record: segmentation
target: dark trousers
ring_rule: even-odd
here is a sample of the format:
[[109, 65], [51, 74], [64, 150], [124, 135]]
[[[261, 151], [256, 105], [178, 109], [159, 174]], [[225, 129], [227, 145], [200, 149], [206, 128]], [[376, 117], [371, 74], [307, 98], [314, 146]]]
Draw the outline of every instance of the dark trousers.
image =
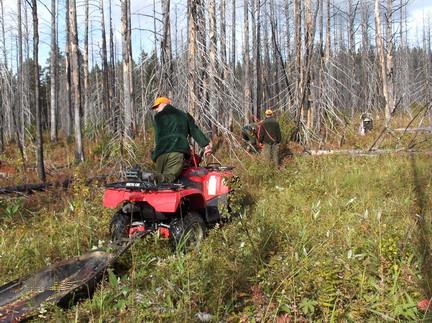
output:
[[172, 183], [177, 180], [182, 171], [184, 162], [184, 154], [179, 152], [171, 152], [160, 155], [156, 160], [156, 172], [157, 170], [156, 178], [158, 182]]

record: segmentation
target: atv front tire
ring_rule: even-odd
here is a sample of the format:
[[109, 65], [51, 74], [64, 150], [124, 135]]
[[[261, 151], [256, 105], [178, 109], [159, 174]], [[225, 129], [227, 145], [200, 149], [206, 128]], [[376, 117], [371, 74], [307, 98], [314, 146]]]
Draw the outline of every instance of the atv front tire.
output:
[[123, 240], [128, 238], [128, 229], [130, 225], [131, 221], [131, 216], [120, 211], [113, 216], [113, 217], [110, 224], [110, 234], [112, 242], [120, 244]]
[[182, 218], [173, 221], [170, 226], [171, 237], [171, 241], [173, 246], [175, 250], [188, 251], [194, 250], [198, 250], [201, 243], [204, 237], [206, 228], [204, 221], [200, 214], [196, 212], [188, 212], [186, 216]]

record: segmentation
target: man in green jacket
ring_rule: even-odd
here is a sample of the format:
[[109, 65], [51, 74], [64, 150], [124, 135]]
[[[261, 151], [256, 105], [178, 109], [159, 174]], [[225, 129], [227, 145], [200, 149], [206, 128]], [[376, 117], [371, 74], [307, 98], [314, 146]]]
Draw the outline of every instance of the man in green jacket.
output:
[[188, 137], [190, 135], [198, 143], [200, 147], [205, 148], [205, 154], [211, 153], [211, 146], [210, 141], [197, 126], [192, 116], [188, 113], [182, 111], [176, 108], [171, 105], [171, 100], [166, 97], [158, 97], [152, 106], [152, 110], [156, 112], [154, 119], [155, 137], [155, 148], [152, 154], [152, 159], [156, 164], [157, 175], [155, 175], [157, 182], [174, 182], [182, 172], [184, 160], [184, 155], [190, 152]]
[[263, 144], [263, 154], [266, 160], [270, 162], [272, 161], [277, 166], [279, 166], [279, 145], [281, 141], [281, 135], [280, 128], [279, 124], [273, 116], [273, 111], [269, 109], [265, 111], [266, 118], [261, 124], [258, 130], [258, 139], [259, 143]]

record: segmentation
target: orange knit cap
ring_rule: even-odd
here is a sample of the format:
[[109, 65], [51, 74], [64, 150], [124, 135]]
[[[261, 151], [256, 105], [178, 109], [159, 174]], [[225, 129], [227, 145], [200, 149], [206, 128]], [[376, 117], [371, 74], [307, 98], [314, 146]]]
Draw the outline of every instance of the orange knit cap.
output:
[[157, 97], [154, 102], [152, 106], [152, 109], [156, 108], [158, 106], [162, 103], [170, 104], [171, 102], [171, 100], [169, 98], [165, 97]]

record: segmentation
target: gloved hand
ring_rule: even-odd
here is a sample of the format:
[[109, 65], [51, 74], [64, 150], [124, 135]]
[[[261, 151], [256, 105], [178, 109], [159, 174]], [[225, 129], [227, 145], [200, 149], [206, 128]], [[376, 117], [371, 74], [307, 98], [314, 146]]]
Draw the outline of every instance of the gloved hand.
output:
[[211, 142], [205, 147], [204, 148], [204, 155], [206, 155], [206, 156], [212, 153], [212, 144]]
[[141, 175], [141, 180], [146, 181], [153, 182], [155, 179], [155, 174], [150, 172], [142, 172]]

